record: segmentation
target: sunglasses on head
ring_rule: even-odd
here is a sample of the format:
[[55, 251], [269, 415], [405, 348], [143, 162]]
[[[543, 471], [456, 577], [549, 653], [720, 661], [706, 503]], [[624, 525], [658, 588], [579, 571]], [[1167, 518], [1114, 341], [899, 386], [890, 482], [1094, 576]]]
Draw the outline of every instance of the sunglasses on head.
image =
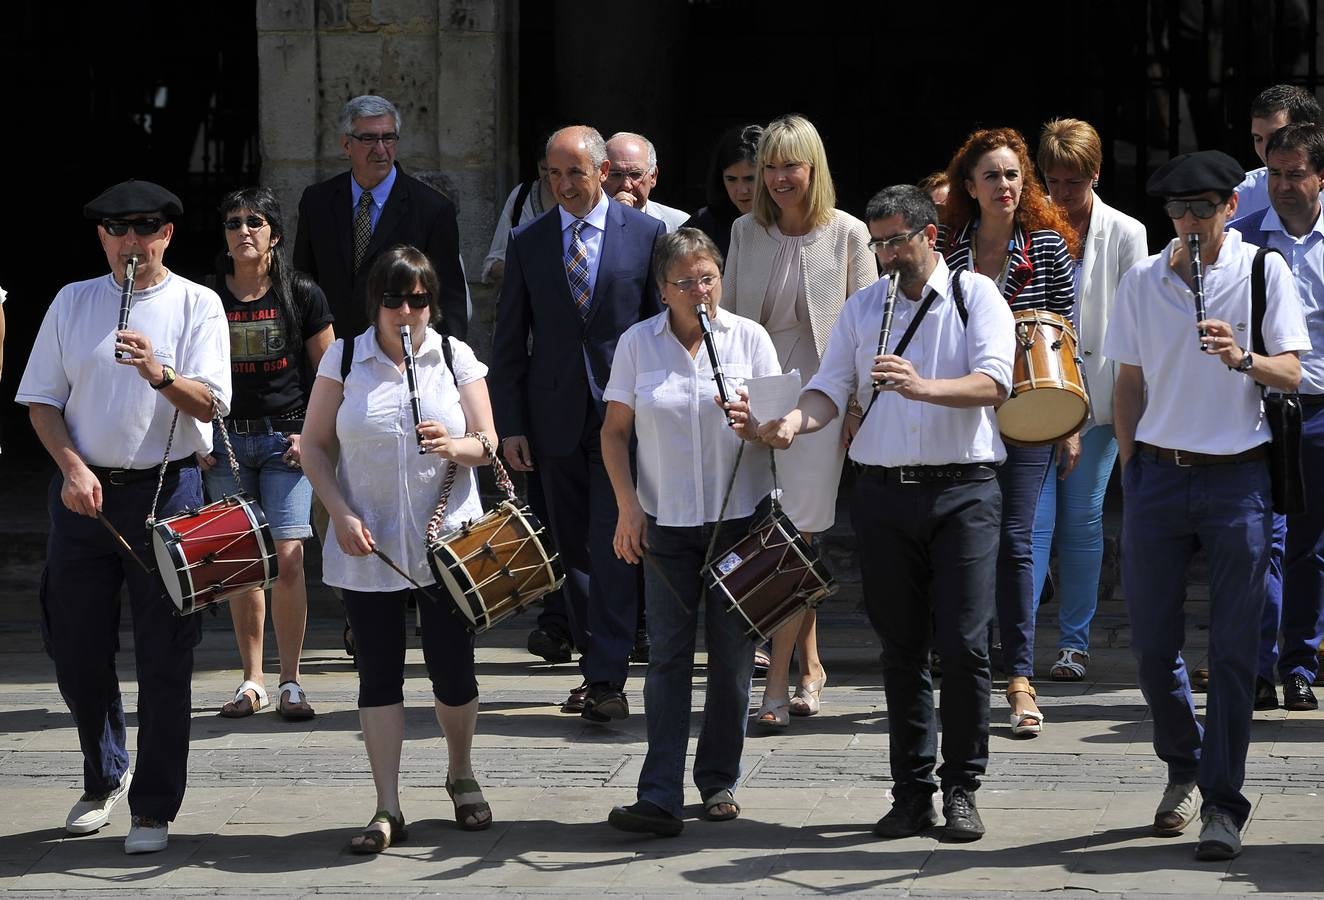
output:
[[237, 231], [241, 226], [246, 225], [250, 231], [257, 230], [268, 225], [267, 221], [256, 215], [250, 215], [245, 218], [233, 217], [226, 219], [223, 223], [223, 227], [228, 231]]
[[427, 292], [408, 293], [394, 292], [385, 292], [382, 296], [382, 306], [388, 309], [399, 309], [406, 301], [411, 309], [420, 309], [428, 307], [431, 302], [431, 294]]
[[127, 234], [131, 228], [137, 236], [146, 236], [154, 234], [160, 231], [166, 221], [163, 217], [131, 220], [119, 219], [104, 219], [101, 224], [107, 233], [116, 237], [121, 237]]

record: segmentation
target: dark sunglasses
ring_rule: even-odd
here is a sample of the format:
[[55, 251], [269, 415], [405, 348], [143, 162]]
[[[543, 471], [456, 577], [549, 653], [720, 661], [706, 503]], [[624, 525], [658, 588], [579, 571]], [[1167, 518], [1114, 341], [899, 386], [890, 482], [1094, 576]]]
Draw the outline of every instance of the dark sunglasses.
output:
[[254, 214], [242, 219], [235, 217], [227, 219], [223, 222], [223, 227], [228, 231], [237, 231], [242, 225], [246, 225], [250, 231], [254, 231], [266, 226], [268, 222]]
[[101, 224], [107, 233], [116, 237], [125, 236], [131, 228], [137, 236], [146, 236], [158, 233], [166, 222], [164, 218], [149, 218], [132, 220], [114, 219], [104, 219]]
[[388, 309], [399, 309], [406, 301], [411, 309], [422, 309], [428, 307], [431, 302], [431, 294], [427, 292], [410, 293], [392, 292], [385, 292], [382, 296], [382, 306]]
[[1188, 210], [1198, 219], [1209, 219], [1214, 215], [1220, 203], [1204, 199], [1183, 200], [1176, 199], [1165, 202], [1164, 207], [1166, 213], [1172, 219], [1181, 219]]

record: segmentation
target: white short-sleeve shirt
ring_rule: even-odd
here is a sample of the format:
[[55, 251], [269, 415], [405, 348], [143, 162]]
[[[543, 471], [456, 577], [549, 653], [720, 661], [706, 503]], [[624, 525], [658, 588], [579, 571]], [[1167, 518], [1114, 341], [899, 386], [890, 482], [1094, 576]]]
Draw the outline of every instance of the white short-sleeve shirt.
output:
[[[641, 507], [662, 526], [688, 527], [717, 522], [741, 442], [714, 401], [718, 393], [706, 347], [692, 357], [670, 329], [669, 310], [629, 327], [618, 343], [604, 398], [634, 409], [637, 439], [638, 494]], [[712, 320], [713, 333], [729, 396], [733, 398], [749, 378], [782, 373], [772, 340], [760, 324], [719, 308]], [[748, 516], [773, 487], [766, 447], [746, 447], [724, 516], [727, 521]]]
[[[1243, 373], [1229, 370], [1219, 357], [1199, 351], [1193, 292], [1169, 265], [1176, 238], [1162, 252], [1136, 264], [1120, 281], [1103, 351], [1111, 360], [1143, 369], [1147, 400], [1136, 430], [1136, 440], [1164, 448], [1219, 455], [1238, 454], [1271, 440], [1268, 425], [1262, 415], [1261, 386]], [[1217, 261], [1204, 270], [1204, 301], [1206, 317], [1230, 322], [1242, 347], [1251, 347], [1251, 267], [1257, 248], [1243, 242], [1238, 231], [1226, 231]], [[1311, 347], [1303, 311], [1290, 271], [1279, 255], [1266, 258], [1266, 310], [1262, 328], [1266, 349], [1271, 356], [1288, 351], [1308, 351]]]
[[[336, 471], [337, 483], [351, 511], [364, 523], [379, 548], [421, 585], [434, 583], [425, 548], [425, 530], [438, 502], [448, 462], [435, 453], [419, 454], [405, 374], [380, 349], [373, 326], [355, 339], [352, 367], [343, 386], [344, 396], [335, 420], [339, 457]], [[440, 334], [429, 328], [414, 360], [423, 420], [440, 421], [451, 435], [464, 435], [468, 430], [457, 387], [485, 378], [487, 370], [466, 343], [450, 337], [456, 377], [445, 366]], [[325, 584], [357, 591], [385, 592], [405, 589], [412, 586], [376, 556], [352, 557], [343, 553], [334, 537], [329, 538], [323, 552]], [[482, 510], [473, 468], [459, 466], [450, 497], [442, 532], [481, 516]], [[338, 339], [324, 354], [317, 375], [339, 382], [344, 341]]]

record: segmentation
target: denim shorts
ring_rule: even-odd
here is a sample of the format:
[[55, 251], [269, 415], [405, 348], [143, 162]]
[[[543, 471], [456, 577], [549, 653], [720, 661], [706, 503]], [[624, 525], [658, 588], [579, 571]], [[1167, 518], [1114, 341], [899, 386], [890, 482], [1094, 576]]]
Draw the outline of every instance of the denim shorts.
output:
[[[262, 509], [274, 540], [302, 540], [311, 537], [310, 513], [313, 494], [311, 485], [302, 470], [288, 466], [283, 458], [291, 443], [283, 433], [263, 434], [231, 434], [230, 439], [239, 467], [242, 489]], [[205, 486], [208, 499], [214, 501], [237, 491], [220, 434], [214, 429], [213, 456], [217, 463], [205, 473]]]

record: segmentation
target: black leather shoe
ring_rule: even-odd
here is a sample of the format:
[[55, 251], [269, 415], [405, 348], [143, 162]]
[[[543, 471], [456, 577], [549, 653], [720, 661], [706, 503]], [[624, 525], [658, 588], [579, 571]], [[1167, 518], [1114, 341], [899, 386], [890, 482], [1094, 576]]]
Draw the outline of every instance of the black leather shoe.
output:
[[964, 842], [977, 840], [984, 836], [985, 828], [977, 810], [972, 794], [964, 788], [958, 787], [951, 790], [947, 795], [943, 805], [943, 814], [945, 818], [944, 836], [949, 840]]
[[1284, 683], [1283, 700], [1283, 708], [1290, 711], [1311, 711], [1318, 709], [1318, 702], [1312, 691], [1310, 682], [1302, 675], [1294, 672]]
[[895, 799], [891, 808], [874, 826], [873, 835], [882, 838], [900, 838], [916, 835], [937, 824], [938, 818], [934, 809], [931, 794], [908, 794]]
[[1278, 708], [1279, 704], [1275, 686], [1272, 682], [1257, 676], [1255, 685], [1254, 702], [1254, 711], [1274, 710]]
[[629, 661], [637, 663], [648, 663], [650, 659], [650, 652], [651, 646], [646, 631], [641, 630], [636, 633], [635, 643], [629, 656]]
[[540, 657], [550, 663], [565, 663], [571, 660], [572, 645], [568, 637], [554, 631], [544, 628], [537, 628], [530, 633], [527, 642], [527, 648], [530, 654]]
[[629, 806], [615, 806], [608, 816], [608, 823], [613, 827], [626, 832], [649, 834], [667, 837], [679, 835], [683, 829], [684, 821], [673, 816], [649, 802], [640, 800]]
[[589, 689], [589, 685], [585, 682], [571, 691], [567, 699], [561, 706], [561, 712], [568, 714], [582, 714], [585, 706], [585, 699]]
[[628, 702], [623, 691], [615, 689], [606, 683], [596, 683], [589, 686], [581, 714], [583, 718], [596, 723], [604, 723], [612, 720], [625, 719], [629, 714]]

